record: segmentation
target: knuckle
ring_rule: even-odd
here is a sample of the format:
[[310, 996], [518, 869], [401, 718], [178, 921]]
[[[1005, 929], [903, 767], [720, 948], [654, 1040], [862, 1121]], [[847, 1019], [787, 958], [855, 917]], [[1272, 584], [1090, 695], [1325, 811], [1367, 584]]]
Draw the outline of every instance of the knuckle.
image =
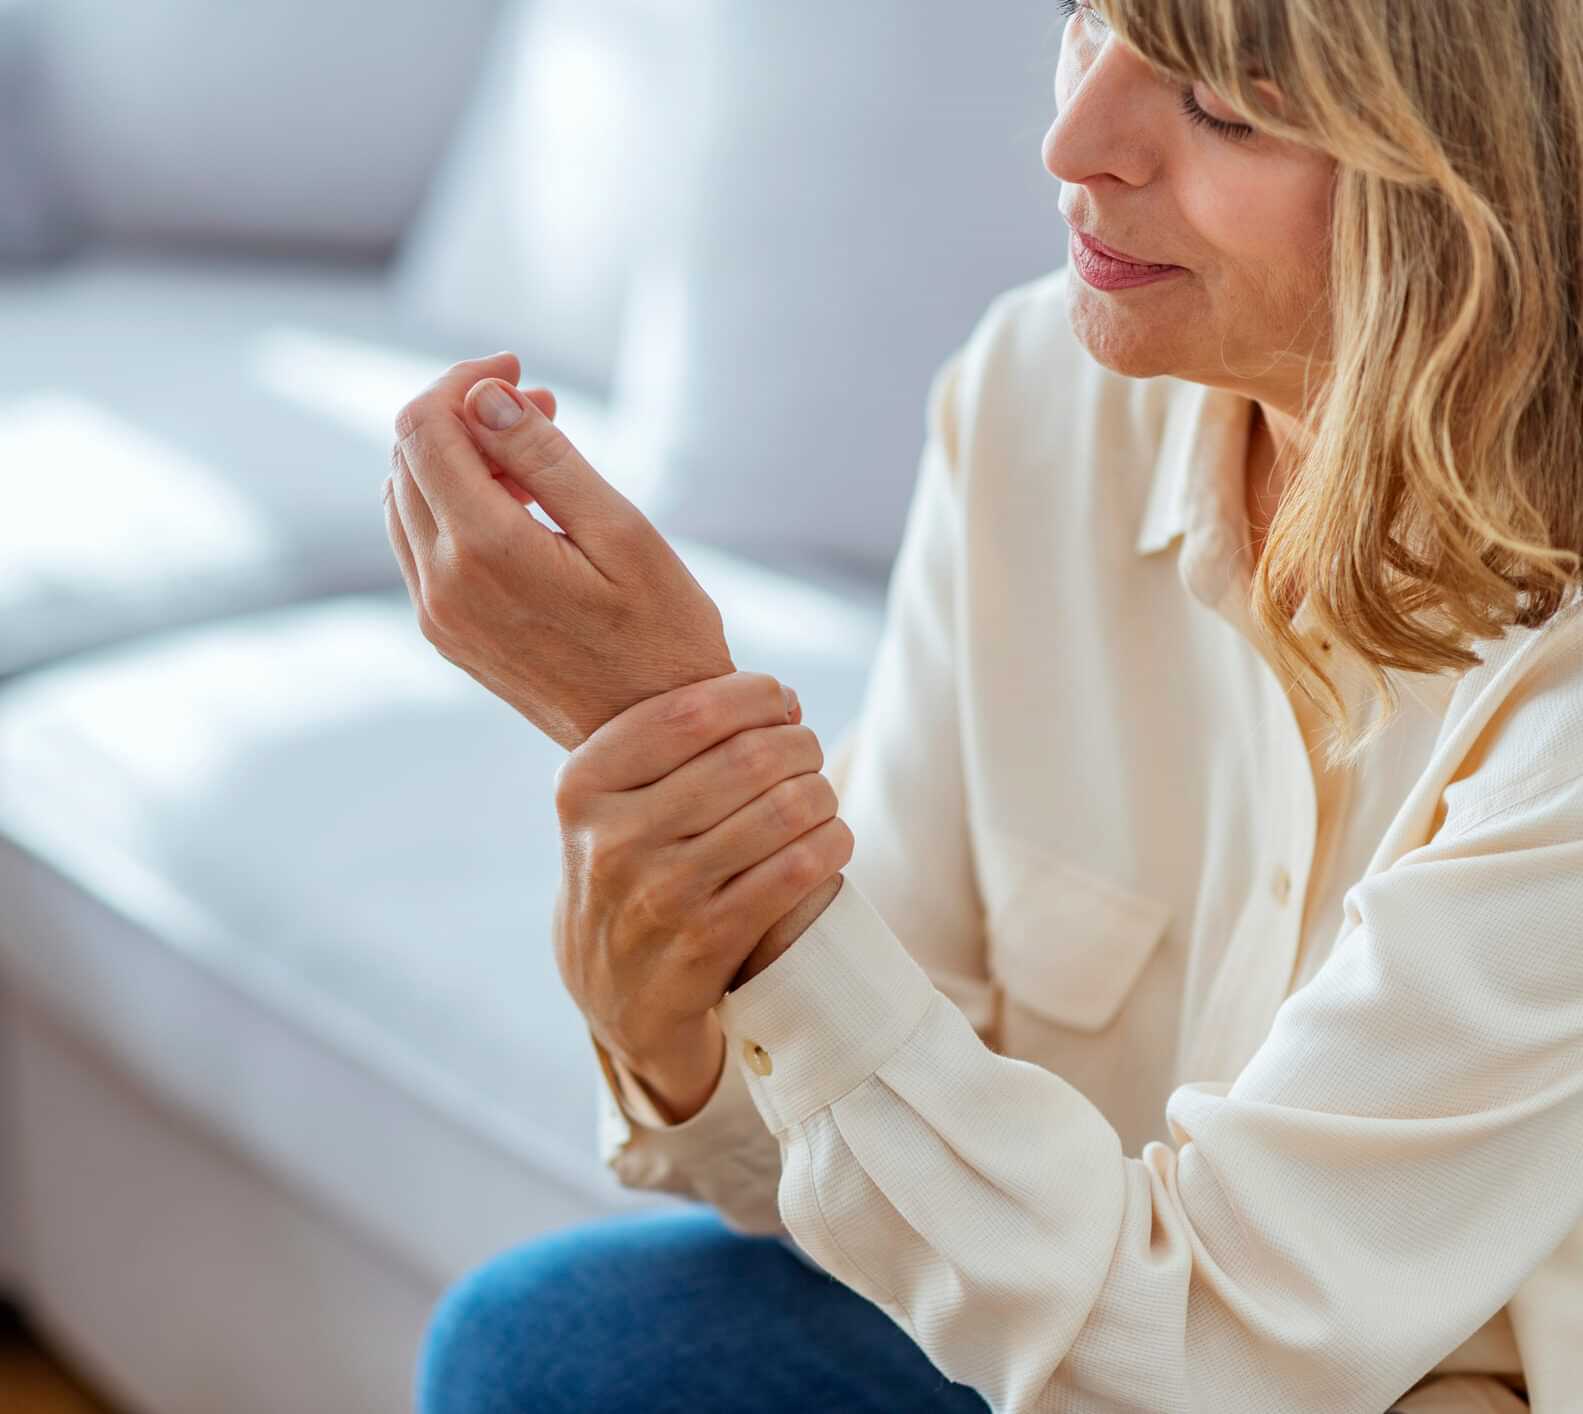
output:
[[563, 821], [579, 818], [587, 800], [582, 759], [574, 752], [566, 757], [556, 769], [553, 779], [553, 802], [559, 818]]
[[806, 827], [803, 823], [803, 804], [801, 794], [794, 778], [779, 783], [770, 789], [764, 797], [777, 833], [794, 836], [800, 835]]
[[[467, 371], [495, 366], [501, 355], [492, 354], [476, 358], [458, 361], [451, 366], [450, 372], [454, 374], [461, 371]], [[509, 362], [517, 362], [517, 357], [513, 351], [505, 350], [503, 354]]]
[[[599, 516], [600, 534], [624, 563], [631, 566], [635, 581], [643, 585], [646, 590], [657, 594], [670, 592], [651, 562], [651, 546], [644, 530], [634, 525], [628, 516], [618, 510]], [[624, 606], [624, 601], [618, 600], [618, 605]]]
[[800, 723], [787, 728], [788, 732], [795, 733], [794, 742], [800, 758], [805, 755], [813, 761], [812, 771], [821, 771], [825, 763], [825, 755], [818, 734], [805, 724]]
[[629, 503], [611, 507], [608, 531], [624, 549], [635, 550], [647, 548], [657, 540], [656, 531], [651, 521], [634, 505]]
[[855, 846], [855, 836], [849, 825], [838, 816], [833, 816], [830, 822], [831, 847], [834, 854], [834, 872], [844, 868], [852, 859]]
[[399, 445], [413, 436], [424, 419], [425, 405], [422, 399], [418, 398], [410, 401], [399, 410], [394, 421], [394, 426]]
[[758, 684], [761, 693], [765, 711], [773, 716], [784, 718], [786, 709], [786, 701], [781, 681], [771, 674], [760, 673], [755, 675], [760, 680]]
[[817, 848], [800, 838], [783, 849], [783, 872], [787, 881], [793, 888], [805, 891], [812, 888], [826, 876], [827, 872], [824, 862]]
[[839, 806], [838, 798], [831, 782], [821, 772], [813, 771], [801, 778], [808, 783], [807, 790], [813, 813], [813, 823], [822, 824], [834, 817]]
[[423, 589], [423, 613], [433, 631], [444, 634], [450, 631], [457, 622], [455, 610], [454, 593], [447, 578], [441, 572], [430, 575]]
[[510, 439], [514, 448], [552, 472], [568, 471], [572, 449], [568, 438], [558, 425], [544, 417], [524, 416], [511, 428]]
[[699, 916], [696, 910], [686, 925], [675, 929], [672, 935], [677, 958], [683, 965], [696, 966], [711, 962], [719, 955], [724, 939], [723, 921], [712, 915]]
[[660, 931], [673, 934], [677, 912], [674, 887], [667, 880], [652, 873], [631, 884], [626, 895], [628, 913], [644, 931]]
[[[597, 885], [607, 886], [621, 883], [627, 878], [632, 851], [632, 840], [621, 830], [607, 826], [591, 833], [586, 854], [586, 868], [589, 878]], [[634, 886], [633, 893], [641, 892], [640, 886]]]
[[763, 733], [756, 730], [746, 730], [732, 737], [727, 747], [729, 769], [735, 774], [754, 779], [767, 774], [772, 764], [773, 752]]
[[693, 688], [672, 695], [661, 716], [661, 723], [668, 729], [689, 739], [712, 738], [723, 715], [710, 694]]
[[449, 524], [437, 529], [434, 557], [459, 579], [464, 579], [481, 568], [489, 556], [488, 546], [479, 540], [476, 534], [458, 530]]
[[778, 824], [789, 833], [800, 836], [820, 821], [820, 803], [809, 782], [817, 782], [817, 777], [795, 776], [778, 783], [768, 795]]
[[709, 897], [700, 900], [690, 912], [690, 920], [686, 934], [686, 946], [697, 957], [715, 960], [741, 935], [742, 923], [740, 914]]
[[531, 416], [523, 417], [508, 430], [495, 434], [501, 441], [501, 455], [514, 469], [531, 483], [536, 478], [556, 479], [577, 472], [573, 461], [571, 444], [558, 426], [544, 418]]

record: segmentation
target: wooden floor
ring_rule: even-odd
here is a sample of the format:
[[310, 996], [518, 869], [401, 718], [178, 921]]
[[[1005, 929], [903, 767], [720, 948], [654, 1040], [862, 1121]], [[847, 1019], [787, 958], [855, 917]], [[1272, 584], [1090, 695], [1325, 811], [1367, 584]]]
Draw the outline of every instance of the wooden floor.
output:
[[98, 1402], [84, 1384], [69, 1373], [60, 1362], [43, 1349], [13, 1308], [0, 1301], [0, 1414], [115, 1414], [108, 1405]]

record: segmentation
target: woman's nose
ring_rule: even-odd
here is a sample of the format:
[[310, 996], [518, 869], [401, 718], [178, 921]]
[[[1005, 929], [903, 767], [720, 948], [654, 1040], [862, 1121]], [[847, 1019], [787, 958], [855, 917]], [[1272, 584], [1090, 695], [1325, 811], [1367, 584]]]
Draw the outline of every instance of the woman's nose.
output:
[[1069, 38], [1058, 67], [1055, 86], [1058, 111], [1042, 141], [1042, 157], [1046, 171], [1063, 182], [1081, 184], [1107, 175], [1133, 186], [1146, 183], [1158, 157], [1159, 139], [1166, 116], [1159, 103], [1161, 86], [1145, 62], [1111, 36], [1098, 44], [1087, 38]]

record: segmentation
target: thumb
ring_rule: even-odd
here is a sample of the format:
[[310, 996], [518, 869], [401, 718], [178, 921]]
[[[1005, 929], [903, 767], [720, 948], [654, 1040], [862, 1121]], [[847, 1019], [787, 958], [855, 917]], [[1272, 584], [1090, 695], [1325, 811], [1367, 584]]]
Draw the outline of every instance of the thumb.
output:
[[528, 394], [499, 378], [479, 380], [468, 392], [462, 407], [466, 424], [484, 454], [541, 506], [591, 560], [602, 568], [612, 564], [618, 541], [642, 514], [594, 469], [544, 411], [538, 395], [541, 391], [554, 409], [553, 395], [542, 389]]
[[[557, 410], [557, 402], [554, 394], [548, 389], [537, 388], [524, 390], [526, 398], [553, 421]], [[533, 503], [535, 498], [504, 472], [497, 471], [492, 473], [494, 480], [520, 504], [527, 506]]]

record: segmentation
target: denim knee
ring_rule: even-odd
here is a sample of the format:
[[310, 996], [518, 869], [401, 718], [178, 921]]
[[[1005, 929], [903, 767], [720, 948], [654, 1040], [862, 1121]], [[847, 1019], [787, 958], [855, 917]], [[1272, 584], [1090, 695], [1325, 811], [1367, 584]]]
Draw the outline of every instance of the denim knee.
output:
[[532, 1302], [532, 1291], [524, 1291], [519, 1257], [515, 1252], [498, 1255], [472, 1270], [446, 1290], [432, 1312], [418, 1360], [416, 1406], [420, 1414], [519, 1414], [530, 1407], [531, 1391], [521, 1387], [522, 1363], [519, 1344], [524, 1322], [524, 1298]]
[[417, 1365], [417, 1408], [420, 1414], [554, 1414], [564, 1409], [582, 1414], [631, 1409], [632, 1390], [621, 1361], [610, 1358], [630, 1324], [631, 1308], [648, 1305], [652, 1275], [635, 1255], [654, 1235], [683, 1225], [704, 1230], [702, 1213], [696, 1221], [647, 1214], [598, 1220], [554, 1232], [490, 1258], [463, 1276], [444, 1293], [432, 1313]]

